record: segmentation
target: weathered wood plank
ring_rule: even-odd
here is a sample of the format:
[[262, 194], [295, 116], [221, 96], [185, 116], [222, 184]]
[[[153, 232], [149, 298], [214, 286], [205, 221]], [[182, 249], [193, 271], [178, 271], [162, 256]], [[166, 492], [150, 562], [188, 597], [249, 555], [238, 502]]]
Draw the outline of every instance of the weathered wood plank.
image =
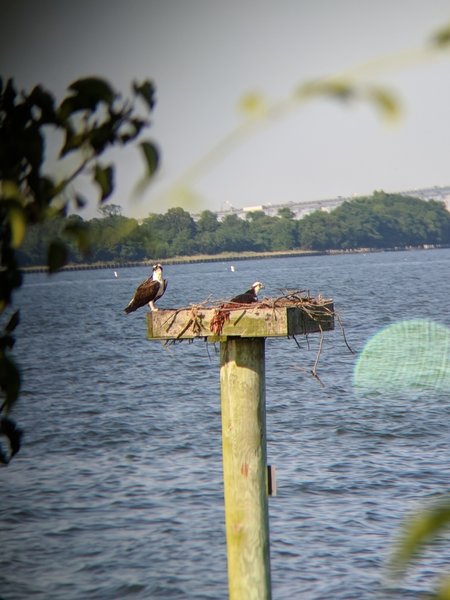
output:
[[332, 300], [317, 304], [309, 304], [303, 307], [294, 304], [274, 307], [265, 305], [228, 309], [194, 307], [186, 309], [162, 309], [148, 314], [147, 329], [148, 339], [170, 340], [183, 339], [228, 337], [230, 336], [246, 338], [269, 337], [284, 337], [333, 330], [334, 326], [334, 313]]

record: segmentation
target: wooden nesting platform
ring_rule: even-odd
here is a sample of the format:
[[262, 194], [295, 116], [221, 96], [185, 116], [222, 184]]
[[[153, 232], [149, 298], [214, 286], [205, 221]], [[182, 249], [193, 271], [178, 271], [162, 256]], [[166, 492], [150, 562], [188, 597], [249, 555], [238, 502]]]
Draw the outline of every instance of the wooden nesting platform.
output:
[[147, 314], [147, 338], [153, 340], [176, 340], [204, 338], [211, 342], [221, 340], [228, 337], [253, 338], [280, 337], [288, 337], [334, 330], [334, 308], [332, 300], [318, 300], [310, 298], [302, 302], [295, 302], [266, 299], [256, 304], [248, 305], [238, 305], [225, 304], [215, 307], [192, 306], [188, 308], [176, 309], [163, 309]]

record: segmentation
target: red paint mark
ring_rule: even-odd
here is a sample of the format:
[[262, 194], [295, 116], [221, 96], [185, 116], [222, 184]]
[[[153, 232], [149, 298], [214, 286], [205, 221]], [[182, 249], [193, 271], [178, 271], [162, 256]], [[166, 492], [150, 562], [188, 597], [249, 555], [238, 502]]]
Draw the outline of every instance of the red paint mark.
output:
[[248, 476], [249, 469], [248, 464], [244, 463], [241, 467], [241, 474], [245, 477], [247, 478]]

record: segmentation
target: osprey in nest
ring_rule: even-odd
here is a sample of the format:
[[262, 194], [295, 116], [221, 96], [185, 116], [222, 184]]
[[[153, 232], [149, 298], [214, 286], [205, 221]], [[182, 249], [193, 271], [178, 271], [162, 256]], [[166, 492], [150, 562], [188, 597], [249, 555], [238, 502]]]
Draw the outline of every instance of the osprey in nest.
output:
[[264, 288], [264, 284], [258, 281], [251, 286], [251, 288], [242, 294], [236, 296], [229, 301], [233, 303], [247, 304], [254, 303], [258, 302], [258, 294], [260, 290]]
[[134, 311], [143, 306], [149, 304], [151, 311], [155, 311], [159, 310], [155, 307], [154, 303], [164, 294], [167, 287], [167, 279], [163, 279], [163, 268], [161, 264], [153, 265], [153, 272], [151, 277], [141, 283], [137, 288], [130, 302], [124, 310], [127, 314]]

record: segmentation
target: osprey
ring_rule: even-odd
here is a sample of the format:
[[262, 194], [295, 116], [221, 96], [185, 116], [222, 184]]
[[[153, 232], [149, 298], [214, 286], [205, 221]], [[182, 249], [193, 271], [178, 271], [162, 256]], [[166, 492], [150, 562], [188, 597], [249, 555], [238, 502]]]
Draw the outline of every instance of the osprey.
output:
[[257, 296], [259, 292], [265, 286], [261, 282], [257, 281], [252, 285], [250, 289], [243, 293], [232, 298], [230, 302], [234, 303], [238, 303], [247, 304], [258, 302]]
[[149, 304], [151, 310], [155, 311], [159, 310], [153, 305], [164, 293], [167, 287], [167, 279], [163, 279], [163, 268], [161, 264], [157, 264], [153, 266], [153, 272], [151, 277], [141, 283], [137, 288], [130, 302], [124, 310], [127, 314], [134, 311], [143, 306]]

